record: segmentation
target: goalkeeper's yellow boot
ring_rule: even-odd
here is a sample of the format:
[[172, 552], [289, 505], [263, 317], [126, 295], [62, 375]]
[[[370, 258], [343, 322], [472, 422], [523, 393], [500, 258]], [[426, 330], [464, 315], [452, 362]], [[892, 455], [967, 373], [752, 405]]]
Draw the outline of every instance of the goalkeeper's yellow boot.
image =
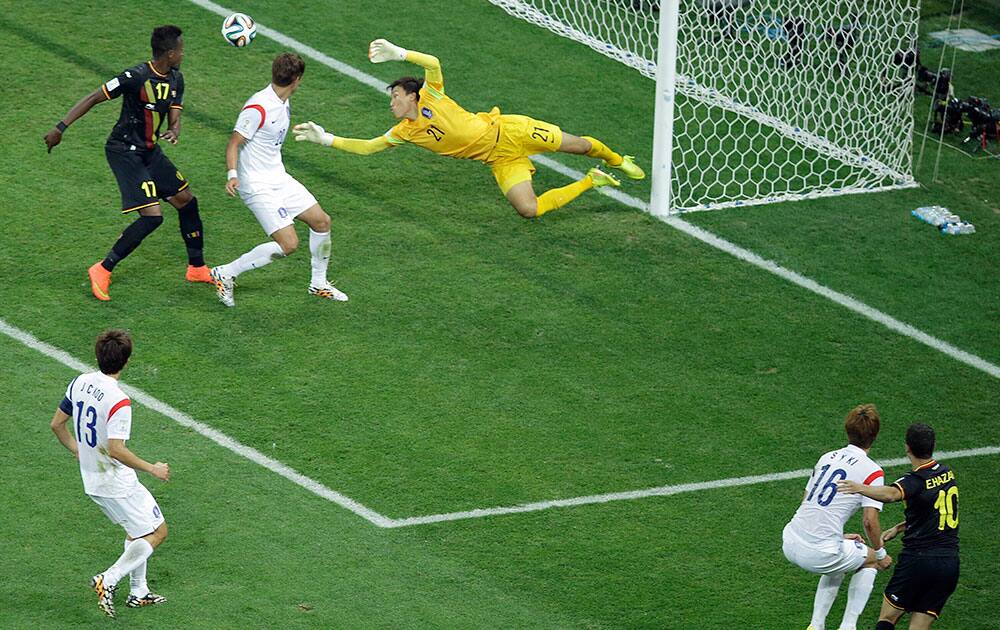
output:
[[594, 188], [610, 185], [616, 187], [620, 187], [620, 181], [614, 177], [602, 171], [595, 167], [590, 169], [587, 174], [591, 179]]
[[187, 281], [194, 282], [198, 282], [213, 283], [213, 280], [210, 274], [210, 269], [205, 265], [197, 267], [190, 265], [187, 268], [185, 277]]
[[624, 155], [620, 164], [615, 166], [608, 164], [609, 168], [614, 168], [622, 171], [628, 178], [635, 180], [640, 180], [645, 178], [645, 173], [634, 161], [634, 156]]
[[109, 288], [111, 281], [111, 272], [106, 270], [103, 266], [100, 261], [88, 268], [88, 274], [91, 284], [92, 293], [98, 300], [105, 301], [110, 301]]

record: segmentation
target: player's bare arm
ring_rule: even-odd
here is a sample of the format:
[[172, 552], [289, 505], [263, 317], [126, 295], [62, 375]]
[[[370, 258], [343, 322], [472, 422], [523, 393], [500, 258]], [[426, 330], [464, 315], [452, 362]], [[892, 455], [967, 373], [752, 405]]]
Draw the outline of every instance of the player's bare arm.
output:
[[176, 108], [170, 108], [168, 115], [168, 129], [164, 133], [160, 134], [160, 139], [167, 141], [171, 144], [175, 145], [179, 142], [181, 110]]
[[227, 180], [226, 187], [227, 193], [231, 196], [235, 196], [240, 183], [237, 174], [237, 166], [240, 149], [247, 140], [241, 133], [233, 132], [228, 142], [226, 149]]
[[170, 472], [168, 463], [158, 462], [151, 464], [133, 453], [125, 446], [125, 441], [120, 439], [108, 439], [108, 455], [136, 471], [147, 472], [163, 481], [169, 481]]
[[44, 136], [44, 140], [50, 153], [53, 148], [58, 145], [61, 141], [64, 130], [74, 122], [86, 114], [94, 105], [108, 100], [106, 95], [102, 89], [97, 89], [77, 102], [69, 111], [64, 118]]
[[904, 521], [884, 531], [882, 535], [882, 539], [883, 543], [887, 542], [900, 535], [904, 533], [906, 529], [906, 525]]
[[876, 550], [882, 548], [882, 531], [879, 518], [879, 510], [873, 507], [864, 507], [862, 514], [862, 523], [871, 548]]
[[70, 451], [75, 457], [79, 457], [77, 443], [73, 438], [66, 423], [71, 417], [60, 409], [57, 408], [50, 423], [50, 427], [62, 445]]
[[903, 499], [903, 495], [897, 487], [893, 486], [871, 486], [848, 480], [837, 482], [838, 491], [847, 494], [859, 494], [874, 499], [883, 503], [888, 503], [897, 502]]

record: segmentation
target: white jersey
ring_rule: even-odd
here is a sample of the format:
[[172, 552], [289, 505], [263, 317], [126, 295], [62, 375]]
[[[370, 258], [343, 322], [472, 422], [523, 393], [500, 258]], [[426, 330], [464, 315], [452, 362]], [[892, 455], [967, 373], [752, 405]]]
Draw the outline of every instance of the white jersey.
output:
[[268, 86], [247, 99], [233, 130], [246, 138], [239, 155], [237, 170], [241, 189], [251, 190], [256, 184], [275, 184], [283, 182], [287, 177], [281, 157], [281, 151], [290, 123], [290, 101], [282, 101], [275, 92], [272, 86]]
[[69, 385], [59, 408], [70, 417], [71, 432], [77, 441], [81, 474], [86, 494], [94, 496], [119, 498], [129, 496], [138, 484], [136, 471], [108, 455], [108, 439], [128, 440], [130, 436], [131, 422], [131, 400], [122, 391], [117, 380], [100, 372], [80, 374]]
[[827, 545], [839, 547], [842, 543], [845, 524], [860, 507], [872, 507], [881, 511], [882, 503], [858, 494], [846, 494], [837, 492], [836, 483], [841, 480], [851, 480], [865, 485], [884, 486], [884, 474], [882, 468], [867, 456], [864, 450], [854, 445], [849, 445], [843, 448], [826, 453], [818, 461], [807, 484], [802, 502], [789, 524], [792, 531], [804, 542], [819, 546]]

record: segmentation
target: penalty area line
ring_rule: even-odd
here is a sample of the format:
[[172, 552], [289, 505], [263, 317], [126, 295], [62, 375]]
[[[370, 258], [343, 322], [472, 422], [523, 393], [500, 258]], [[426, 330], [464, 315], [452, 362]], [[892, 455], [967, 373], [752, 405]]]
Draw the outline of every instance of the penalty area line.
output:
[[[571, 507], [672, 495], [706, 490], [760, 484], [799, 478], [808, 478], [812, 470], [804, 469], [634, 490], [543, 501], [503, 507], [495, 507], [411, 517], [395, 518], [387, 517], [263, 454], [198, 421], [138, 388], [122, 383], [121, 388], [134, 400], [211, 440], [220, 446], [277, 474], [316, 495], [348, 510], [380, 528], [398, 528], [488, 517], [540, 511], [561, 507]], [[94, 368], [78, 360], [68, 353], [42, 341], [0, 318], [0, 333], [78, 372], [92, 372]], [[1000, 447], [990, 446], [963, 450], [937, 452], [936, 459], [946, 460], [1000, 454]], [[906, 457], [881, 461], [882, 466], [897, 466], [910, 462]]]
[[[800, 469], [782, 472], [657, 487], [644, 489], [537, 502], [505, 507], [496, 507], [396, 519], [392, 519], [391, 527], [395, 528], [539, 511], [562, 507], [571, 507], [594, 504], [667, 496], [706, 490], [753, 485], [800, 478], [808, 478], [812, 473], [812, 469]], [[945, 462], [959, 458], [994, 455], [1000, 454], [1000, 447], [991, 446], [971, 449], [935, 453], [935, 458]], [[901, 465], [909, 463], [908, 458], [897, 458], [880, 462], [884, 467]]]
[[[829, 288], [809, 278], [781, 266], [674, 215], [657, 218], [668, 225], [708, 245], [814, 293], [886, 327], [1000, 380], [1000, 367], [907, 324], [852, 297]], [[348, 64], [333, 58], [285, 34], [258, 23], [258, 33], [384, 94], [387, 83]], [[602, 187], [596, 191], [627, 206], [649, 213], [648, 202], [609, 187]], [[583, 173], [544, 155], [534, 155], [533, 161], [572, 179], [581, 180]], [[235, 11], [208, 0], [188, 0], [193, 4], [226, 18]]]
[[[354, 500], [298, 472], [286, 465], [198, 421], [138, 388], [122, 383], [121, 388], [133, 400], [213, 441], [220, 446], [277, 474], [316, 495], [341, 506], [377, 526], [384, 528], [394, 526], [394, 521], [376, 512]], [[63, 350], [41, 341], [32, 335], [0, 319], [0, 332], [28, 347], [78, 372], [94, 371], [93, 367], [78, 360]]]

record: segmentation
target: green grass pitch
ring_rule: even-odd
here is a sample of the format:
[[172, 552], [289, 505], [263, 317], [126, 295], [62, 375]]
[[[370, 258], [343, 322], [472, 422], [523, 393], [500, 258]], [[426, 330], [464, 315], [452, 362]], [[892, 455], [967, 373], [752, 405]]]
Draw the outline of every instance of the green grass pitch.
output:
[[[137, 350], [123, 380], [264, 454], [392, 519], [808, 468], [820, 453], [843, 444], [842, 418], [858, 402], [876, 402], [884, 417], [873, 458], [899, 458], [906, 424], [919, 420], [934, 424], [942, 451], [1000, 445], [998, 379], [698, 241], [649, 216], [593, 192], [538, 221], [523, 221], [502, 199], [487, 168], [404, 147], [366, 158], [288, 142], [284, 163], [333, 216], [332, 280], [352, 297], [347, 304], [323, 303], [307, 295], [308, 251], [240, 277], [235, 310], [222, 308], [210, 287], [183, 282], [185, 260], [175, 214], [116, 270], [109, 304], [92, 299], [85, 273], [128, 223], [102, 149], [120, 103], [102, 104], [68, 130], [61, 145], [47, 155], [41, 137], [77, 99], [148, 54], [149, 30], [173, 22], [185, 29], [185, 106], [180, 145], [165, 147], [201, 202], [209, 264], [227, 262], [266, 238], [246, 207], [225, 195], [224, 146], [243, 100], [268, 83], [271, 58], [285, 48], [263, 35], [248, 49], [229, 48], [218, 33], [221, 17], [187, 2], [143, 4], [92, 0], [59, 5], [8, 3], [0, 14], [0, 65], [5, 123], [0, 161], [2, 320], [91, 364], [94, 335], [112, 325], [132, 330]], [[492, 627], [805, 628], [817, 581], [782, 558], [781, 531], [800, 499], [804, 479], [384, 530], [137, 404], [132, 448], [144, 458], [170, 462], [174, 478], [167, 484], [142, 476], [166, 514], [171, 535], [150, 561], [150, 585], [171, 601], [150, 610], [119, 609], [119, 622], [135, 628]], [[944, 148], [936, 182], [931, 176], [937, 144], [931, 141], [917, 174], [921, 189], [692, 214], [686, 220], [992, 363], [1000, 363], [1000, 162]], [[527, 114], [600, 139], [650, 165], [654, 84], [637, 73], [477, 0], [337, 2], [247, 0], [233, 9], [387, 82], [414, 69], [400, 64], [370, 65], [366, 43], [379, 36], [441, 58], [449, 93], [468, 109]], [[0, 485], [0, 628], [89, 628], [105, 622], [86, 581], [120, 554], [121, 534], [83, 494], [77, 466], [47, 427], [73, 370], [0, 335], [2, 481]], [[962, 578], [938, 626], [963, 630], [997, 627], [997, 456], [954, 460], [961, 491]], [[303, 85], [293, 98], [293, 121], [313, 120], [341, 135], [372, 138], [393, 124], [385, 96], [308, 58]], [[1000, 100], [1000, 52], [957, 55], [956, 91]], [[947, 205], [978, 227], [973, 236], [945, 237], [909, 216], [910, 209], [927, 204]], [[985, 0], [967, 3], [963, 26], [1000, 33], [1000, 20]], [[860, 627], [873, 627], [886, 575], [880, 575]], [[921, 33], [948, 25], [939, 3], [930, 4]], [[540, 167], [535, 189], [564, 185], [565, 177]], [[623, 191], [646, 200], [649, 183], [624, 182]], [[557, 156], [576, 170], [593, 164], [585, 158]], [[884, 511], [886, 526], [903, 515], [895, 504]], [[917, 100], [917, 129], [922, 128], [928, 101]], [[940, 53], [925, 36], [925, 64]], [[845, 593], [828, 620], [836, 628]]]

